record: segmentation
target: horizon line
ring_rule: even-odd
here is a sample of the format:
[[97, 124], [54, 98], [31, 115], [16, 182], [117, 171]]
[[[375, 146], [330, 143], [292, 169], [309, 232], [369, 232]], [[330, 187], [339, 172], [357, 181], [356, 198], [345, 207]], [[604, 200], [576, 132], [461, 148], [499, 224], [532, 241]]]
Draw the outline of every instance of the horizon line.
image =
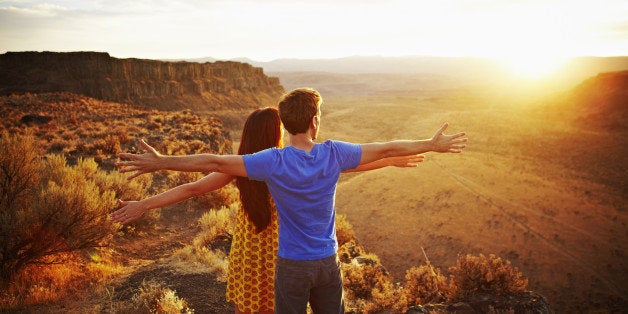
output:
[[[358, 54], [334, 57], [281, 57], [270, 59], [259, 59], [243, 56], [226, 58], [222, 57], [205, 56], [201, 57], [171, 57], [167, 58], [159, 57], [116, 56], [107, 51], [87, 50], [71, 50], [65, 51], [43, 50], [26, 50], [16, 51], [4, 50], [1, 54], [12, 53], [31, 52], [72, 53], [88, 52], [101, 53], [105, 53], [114, 58], [123, 59], [138, 59], [168, 61], [182, 61], [200, 59], [213, 59], [217, 61], [238, 61], [243, 59], [256, 62], [266, 63], [276, 61], [292, 60], [305, 61], [314, 60], [325, 61], [355, 58], [387, 58], [391, 59], [412, 58], [441, 58], [462, 59], [466, 58], [473, 59], [480, 59], [495, 60], [501, 58], [498, 56], [464, 55], [448, 55], [426, 54], [393, 55], [373, 54], [366, 54], [362, 55]], [[579, 58], [619, 58], [628, 57], [628, 55], [576, 55], [563, 57], [564, 60]]]

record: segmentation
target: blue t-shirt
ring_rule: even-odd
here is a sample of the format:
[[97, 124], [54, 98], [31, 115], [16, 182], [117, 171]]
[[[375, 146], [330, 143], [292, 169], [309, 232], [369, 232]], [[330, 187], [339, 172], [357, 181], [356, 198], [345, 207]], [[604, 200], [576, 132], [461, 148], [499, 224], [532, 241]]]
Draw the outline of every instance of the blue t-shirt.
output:
[[335, 192], [340, 173], [345, 170], [358, 167], [362, 152], [361, 145], [329, 140], [321, 144], [316, 144], [309, 153], [289, 146], [282, 149], [272, 148], [255, 153], [243, 156], [244, 162], [249, 179], [266, 182], [277, 208], [279, 220], [279, 240], [278, 257], [296, 260], [311, 260], [324, 258], [333, 255], [337, 250], [337, 244], [335, 228]]

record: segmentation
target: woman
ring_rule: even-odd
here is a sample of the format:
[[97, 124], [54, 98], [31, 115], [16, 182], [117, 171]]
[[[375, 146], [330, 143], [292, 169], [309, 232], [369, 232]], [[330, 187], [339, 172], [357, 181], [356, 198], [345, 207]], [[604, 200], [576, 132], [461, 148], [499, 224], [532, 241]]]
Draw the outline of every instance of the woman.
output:
[[[271, 196], [265, 183], [237, 176], [236, 185], [240, 191], [241, 209], [237, 212], [236, 224], [229, 256], [229, 266], [226, 296], [228, 301], [235, 304], [235, 313], [273, 313], [274, 305], [274, 291], [273, 287], [275, 260], [278, 247], [278, 225], [277, 216]], [[148, 210], [169, 205], [221, 188], [233, 180], [233, 176], [220, 173], [212, 173], [195, 182], [184, 184], [157, 195], [138, 201], [119, 201], [123, 207], [112, 214], [112, 220], [125, 224], [138, 219]], [[238, 151], [240, 155], [254, 153], [272, 147], [282, 147], [282, 130], [278, 111], [274, 108], [256, 109], [247, 119], [244, 126]], [[362, 171], [375, 169], [387, 166], [413, 167], [423, 160], [422, 154], [384, 159], [360, 166], [352, 171]], [[157, 151], [141, 140], [142, 147], [151, 154], [160, 155]], [[140, 174], [136, 173], [128, 177], [130, 179]]]

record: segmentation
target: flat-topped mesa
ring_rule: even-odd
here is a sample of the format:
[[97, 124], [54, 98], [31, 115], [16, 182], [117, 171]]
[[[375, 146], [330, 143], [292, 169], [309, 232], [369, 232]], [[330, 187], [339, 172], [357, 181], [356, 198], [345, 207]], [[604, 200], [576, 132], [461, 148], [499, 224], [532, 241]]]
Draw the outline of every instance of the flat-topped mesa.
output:
[[169, 62], [131, 58], [121, 59], [111, 57], [108, 53], [96, 52], [8, 52], [0, 55], [0, 94], [31, 92], [33, 93], [66, 91], [105, 100], [138, 105], [142, 107], [169, 110], [189, 109], [202, 110], [241, 109], [274, 106], [284, 90], [278, 78], [265, 76], [262, 69], [245, 63], [226, 61], [218, 61], [213, 63]]

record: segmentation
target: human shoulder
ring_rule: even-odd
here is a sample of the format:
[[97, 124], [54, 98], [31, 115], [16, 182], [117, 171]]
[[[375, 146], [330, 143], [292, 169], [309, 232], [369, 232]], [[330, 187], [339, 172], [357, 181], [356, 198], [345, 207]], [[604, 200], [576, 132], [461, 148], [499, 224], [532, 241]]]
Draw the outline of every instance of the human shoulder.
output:
[[271, 154], [275, 154], [281, 151], [282, 149], [283, 148], [271, 147], [254, 153], [248, 154], [246, 155], [256, 155]]
[[251, 162], [257, 160], [266, 160], [273, 157], [278, 155], [280, 153], [280, 149], [275, 147], [271, 147], [254, 153], [242, 155], [245, 162]]
[[327, 146], [344, 145], [356, 145], [354, 144], [349, 142], [337, 140], [330, 139], [328, 139], [318, 145], [322, 145]]
[[357, 144], [349, 142], [337, 140], [327, 139], [324, 143], [320, 144], [329, 147], [336, 147], [345, 148], [350, 147], [352, 148], [359, 147], [359, 144]]
[[243, 160], [249, 179], [262, 181], [269, 176], [272, 172], [277, 163], [279, 154], [279, 148], [270, 148], [251, 154], [243, 155]]

